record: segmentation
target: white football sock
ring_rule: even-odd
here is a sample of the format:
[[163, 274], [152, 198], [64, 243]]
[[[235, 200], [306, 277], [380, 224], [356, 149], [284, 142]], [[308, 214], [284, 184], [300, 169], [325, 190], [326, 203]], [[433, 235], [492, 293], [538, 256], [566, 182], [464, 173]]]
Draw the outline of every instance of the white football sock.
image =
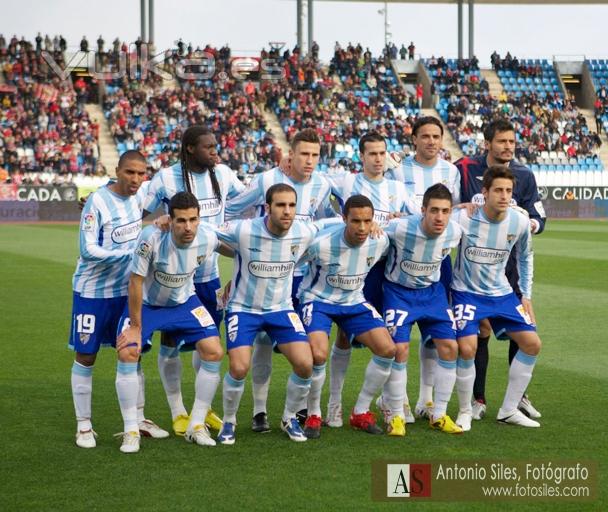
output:
[[223, 410], [224, 412], [223, 421], [235, 424], [236, 426], [236, 416], [242, 396], [244, 391], [245, 379], [239, 380], [232, 377], [229, 372], [226, 372], [223, 381]]
[[74, 360], [71, 371], [71, 385], [76, 418], [77, 420], [77, 427], [79, 431], [87, 431], [92, 429], [91, 418], [92, 379], [93, 366], [85, 366], [75, 361]]
[[465, 412], [472, 413], [472, 406], [471, 404], [475, 374], [474, 358], [466, 360], [458, 357], [457, 361], [456, 376], [456, 385], [459, 402], [459, 412]]
[[138, 362], [137, 372], [139, 389], [138, 387], [137, 410], [137, 419], [139, 423], [145, 420], [144, 410], [145, 404], [145, 377], [143, 371], [141, 367], [141, 362]]
[[291, 373], [290, 377], [288, 378], [285, 405], [282, 418], [286, 422], [295, 417], [300, 405], [306, 400], [311, 386], [312, 378], [305, 379], [298, 376], [294, 373]]
[[457, 362], [444, 360], [439, 357], [434, 374], [434, 383], [435, 399], [433, 403], [432, 419], [436, 420], [446, 414], [449, 401], [451, 397], [456, 380], [456, 372]]
[[521, 399], [531, 380], [534, 367], [538, 357], [526, 354], [519, 349], [510, 365], [508, 385], [502, 406], [503, 412], [510, 412], [516, 409], [518, 404]]
[[321, 417], [321, 396], [323, 387], [326, 377], [326, 364], [324, 363], [320, 365], [314, 365], [311, 384], [307, 402], [308, 416], [312, 416], [313, 415]]
[[178, 348], [161, 345], [158, 357], [158, 368], [160, 376], [173, 419], [180, 415], [188, 416], [188, 414], [184, 405], [181, 390], [181, 374], [182, 364]]
[[205, 418], [215, 395], [220, 379], [220, 372], [221, 362], [201, 360], [201, 365], [195, 379], [195, 398], [193, 407], [191, 411], [189, 429], [204, 422]]
[[254, 405], [253, 415], [263, 412], [267, 412], [267, 404], [269, 389], [272, 366], [272, 352], [273, 354], [272, 342], [266, 333], [262, 331], [258, 333], [254, 342], [252, 357], [252, 390]]
[[403, 407], [406, 398], [407, 376], [407, 363], [393, 361], [391, 365], [391, 371], [388, 379], [384, 385], [382, 394], [384, 402], [391, 412], [391, 417], [398, 416], [405, 418]]
[[346, 373], [351, 357], [352, 349], [341, 349], [334, 344], [330, 358], [330, 384], [329, 388], [330, 393], [329, 400], [329, 404], [341, 404], [342, 398], [342, 392]]
[[374, 355], [367, 366], [363, 385], [354, 408], [354, 414], [362, 414], [369, 411], [370, 405], [372, 400], [382, 388], [389, 377], [391, 373], [391, 368], [394, 358], [386, 358]]
[[196, 377], [196, 375], [197, 375], [201, 365], [201, 359], [199, 355], [197, 350], [192, 351], [192, 366]]
[[420, 366], [420, 378], [419, 376], [420, 385], [418, 401], [418, 405], [425, 405], [429, 402], [433, 402], [433, 377], [437, 362], [437, 352], [435, 346], [428, 347], [421, 341], [419, 350]]
[[132, 431], [139, 432], [137, 417], [137, 404], [138, 390], [139, 386], [137, 372], [137, 363], [130, 363], [118, 361], [115, 385], [124, 424], [124, 432], [128, 432]]

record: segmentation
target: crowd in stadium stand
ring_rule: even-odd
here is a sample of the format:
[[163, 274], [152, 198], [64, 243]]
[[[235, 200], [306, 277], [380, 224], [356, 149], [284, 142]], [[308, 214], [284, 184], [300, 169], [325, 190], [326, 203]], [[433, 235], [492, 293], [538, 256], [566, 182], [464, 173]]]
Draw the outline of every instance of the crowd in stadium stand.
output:
[[[374, 129], [386, 137], [388, 150], [409, 153], [412, 149], [411, 129], [422, 104], [422, 85], [408, 91], [400, 84], [390, 65], [390, 59], [413, 58], [415, 46], [388, 44], [378, 58], [359, 44], [337, 45], [328, 67], [318, 60], [319, 48], [315, 42], [311, 54], [301, 57], [299, 48], [261, 50], [260, 60], [271, 59], [270, 77], [261, 77], [259, 84], [233, 78], [231, 48], [196, 47], [179, 40], [174, 47], [154, 57], [158, 69], [168, 72], [165, 78], [141, 65], [142, 60], [155, 54], [155, 49], [138, 40], [130, 46], [116, 38], [108, 47], [101, 35], [96, 42], [95, 63], [97, 72], [105, 76], [100, 89], [94, 78], [73, 77], [62, 83], [47, 61], [50, 55], [59, 68], [64, 68], [67, 42], [64, 38], [38, 35], [34, 43], [13, 36], [9, 41], [0, 35], [0, 70], [5, 83], [0, 90], [0, 165], [16, 181], [37, 183], [49, 181], [70, 182], [76, 177], [106, 174], [99, 161], [99, 121], [89, 118], [84, 105], [98, 101], [99, 89], [107, 124], [120, 152], [129, 149], [141, 149], [154, 170], [178, 161], [181, 136], [186, 127], [197, 122], [209, 125], [217, 134], [220, 159], [245, 178], [247, 174], [263, 171], [275, 165], [280, 157], [274, 136], [267, 128], [263, 108], [275, 114], [288, 141], [301, 129], [314, 126], [322, 138], [320, 169], [329, 172], [360, 169], [356, 144], [363, 133]], [[495, 51], [490, 58], [505, 90], [497, 97], [491, 96], [477, 59], [447, 59], [434, 56], [424, 62], [432, 81], [431, 88], [437, 110], [465, 154], [472, 155], [483, 152], [483, 127], [494, 117], [507, 117], [515, 123], [518, 141], [517, 157], [530, 164], [573, 163], [590, 158], [595, 162], [601, 140], [579, 112], [572, 97], [564, 97], [550, 63], [543, 60], [520, 60], [508, 53], [503, 58]], [[597, 133], [608, 124], [608, 66], [603, 60], [589, 63], [597, 91], [595, 111]], [[213, 68], [198, 66], [179, 67], [180, 60], [213, 57]], [[210, 71], [213, 75], [184, 77], [183, 73]], [[84, 36], [79, 45], [81, 52], [91, 48]]]

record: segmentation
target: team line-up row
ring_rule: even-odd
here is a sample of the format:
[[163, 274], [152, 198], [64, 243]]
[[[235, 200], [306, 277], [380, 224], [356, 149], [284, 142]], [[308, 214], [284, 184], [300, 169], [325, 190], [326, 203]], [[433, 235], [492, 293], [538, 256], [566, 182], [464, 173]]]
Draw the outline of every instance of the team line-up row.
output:
[[[531, 302], [532, 272], [531, 234], [543, 230], [545, 217], [536, 195], [532, 200], [533, 211], [512, 206], [525, 206], [521, 190], [527, 191], [530, 172], [513, 165], [514, 135], [509, 122], [497, 121], [481, 174], [461, 169], [437, 158], [443, 127], [433, 118], [422, 118], [413, 129], [417, 153], [385, 174], [387, 157], [385, 139], [377, 133], [366, 134], [359, 143], [364, 172], [323, 177], [314, 170], [319, 157], [319, 139], [315, 130], [303, 130], [294, 137], [288, 159], [276, 168], [261, 174], [245, 189], [230, 169], [217, 163], [215, 136], [204, 127], [192, 126], [183, 134], [181, 163], [163, 170], [142, 187], [146, 164], [141, 154], [133, 150], [121, 155], [115, 180], [91, 195], [84, 206], [80, 229], [80, 257], [73, 281], [74, 296], [70, 345], [77, 353], [72, 369], [72, 388], [78, 425], [76, 444], [89, 449], [97, 444], [91, 421], [92, 371], [101, 344], [115, 344], [118, 355], [116, 388], [124, 424], [121, 452], [138, 452], [141, 435], [166, 438], [169, 434], [143, 415], [144, 393], [139, 357], [149, 348], [153, 332], [160, 331], [159, 372], [172, 414], [174, 432], [199, 445], [215, 445], [207, 426], [218, 429], [217, 442], [233, 445], [236, 438], [236, 416], [253, 355], [254, 431], [269, 431], [266, 407], [273, 344], [292, 365], [280, 427], [296, 442], [320, 437], [322, 420], [320, 399], [326, 373], [331, 325], [340, 327], [331, 357], [330, 396], [325, 425], [342, 426], [341, 392], [352, 343], [367, 346], [373, 355], [366, 369], [363, 384], [349, 420], [352, 427], [374, 434], [383, 433], [370, 409], [373, 398], [384, 415], [389, 435], [404, 436], [411, 414], [406, 389], [410, 331], [415, 321], [421, 330], [421, 388], [417, 412], [428, 417], [431, 427], [454, 435], [470, 429], [473, 416], [482, 417], [472, 406], [483, 402], [473, 397], [477, 342], [487, 328], [482, 322], [490, 318], [496, 335], [507, 334], [516, 348], [509, 372], [509, 382], [497, 420], [527, 427], [540, 426], [522, 406], [540, 346]], [[217, 253], [234, 258], [234, 269], [225, 311], [226, 345], [230, 365], [222, 384], [223, 422], [210, 408], [220, 380], [220, 364], [224, 353], [217, 330], [223, 316]], [[195, 349], [195, 401], [189, 415], [182, 401], [180, 348]], [[141, 218], [164, 204], [170, 213], [164, 230], [152, 225], [141, 230]], [[470, 201], [478, 207], [452, 208], [472, 181], [480, 190]], [[456, 423], [445, 413], [455, 383], [460, 404]], [[505, 272], [513, 259], [519, 276], [515, 292]], [[449, 252], [458, 247], [452, 276]], [[337, 215], [329, 200], [334, 195], [342, 213]], [[491, 152], [495, 138], [503, 149]]]

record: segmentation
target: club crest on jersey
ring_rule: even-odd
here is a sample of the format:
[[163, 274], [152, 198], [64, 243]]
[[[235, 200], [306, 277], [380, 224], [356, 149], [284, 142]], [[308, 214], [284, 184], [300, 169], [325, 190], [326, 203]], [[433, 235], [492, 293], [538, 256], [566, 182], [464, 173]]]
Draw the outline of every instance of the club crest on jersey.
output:
[[299, 247], [299, 245], [295, 244], [297, 245], [291, 245], [290, 250], [292, 255], [295, 256], [297, 254]]
[[367, 260], [367, 266], [370, 267], [372, 266], [374, 259], [373, 257], [367, 257], [366, 262]]
[[151, 250], [151, 246], [148, 242], [142, 241], [139, 245], [136, 251], [135, 251], [137, 255], [146, 258], [149, 256]]
[[459, 330], [463, 331], [467, 324], [467, 321], [465, 320], [458, 320], [457, 323], [458, 330]]
[[94, 230], [95, 222], [95, 218], [94, 214], [90, 213], [88, 213], [83, 217], [83, 221], [82, 230], [85, 231], [92, 231]]
[[87, 334], [81, 333], [79, 337], [82, 344], [86, 344], [90, 339], [90, 334]]
[[509, 243], [513, 241], [516, 237], [516, 235], [514, 234], [508, 234], [507, 236], [507, 240]]
[[450, 252], [450, 248], [443, 248], [442, 251], [442, 257], [446, 257]]
[[228, 337], [230, 342], [234, 342], [237, 336], [237, 331], [235, 330], [228, 332]]
[[316, 204], [317, 200], [316, 198], [311, 198], [309, 203], [311, 208], [314, 208]]
[[198, 256], [197, 257], [197, 265], [200, 265], [205, 261], [206, 257], [205, 255], [200, 255]]

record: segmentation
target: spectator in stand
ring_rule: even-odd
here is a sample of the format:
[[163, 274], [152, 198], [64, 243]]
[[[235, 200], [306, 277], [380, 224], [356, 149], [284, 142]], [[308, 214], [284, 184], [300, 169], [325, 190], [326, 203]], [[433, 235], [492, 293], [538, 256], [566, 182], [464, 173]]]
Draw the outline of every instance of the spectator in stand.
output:
[[411, 41], [409, 46], [408, 47], [408, 52], [409, 60], [414, 60], [415, 56], [415, 46], [413, 42], [414, 41]]
[[87, 39], [86, 38], [84, 35], [80, 43], [80, 51], [84, 52], [88, 52], [88, 50], [89, 44]]

